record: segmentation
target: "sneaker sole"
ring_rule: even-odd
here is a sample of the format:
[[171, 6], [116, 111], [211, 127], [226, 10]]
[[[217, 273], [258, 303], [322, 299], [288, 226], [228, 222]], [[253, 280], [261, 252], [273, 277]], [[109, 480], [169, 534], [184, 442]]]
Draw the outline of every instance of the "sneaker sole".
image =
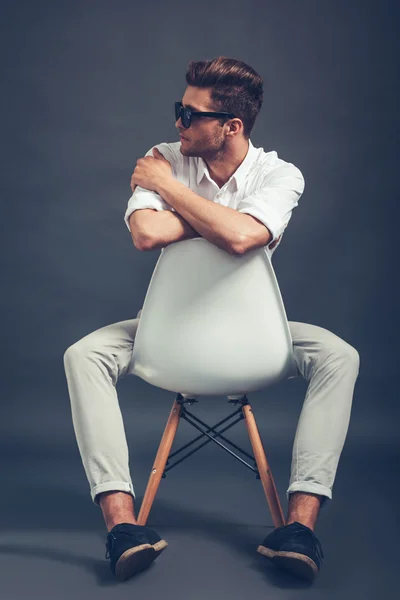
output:
[[125, 551], [118, 560], [115, 567], [115, 574], [118, 580], [125, 581], [137, 573], [142, 571], [149, 567], [150, 565], [169, 544], [164, 540], [161, 540], [154, 545], [146, 544], [136, 546]]
[[299, 577], [310, 581], [314, 580], [319, 571], [318, 567], [314, 561], [306, 555], [294, 552], [284, 551], [275, 551], [261, 545], [257, 548], [257, 552], [272, 560], [275, 565], [290, 572]]

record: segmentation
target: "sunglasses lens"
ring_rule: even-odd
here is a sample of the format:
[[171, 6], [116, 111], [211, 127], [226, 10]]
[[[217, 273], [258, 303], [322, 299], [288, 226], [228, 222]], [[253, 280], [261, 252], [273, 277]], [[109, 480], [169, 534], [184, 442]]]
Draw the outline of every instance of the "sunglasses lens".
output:
[[175, 116], [176, 122], [180, 117], [184, 128], [189, 128], [190, 126], [191, 119], [190, 114], [190, 109], [185, 109], [180, 102], [176, 102], [175, 105]]
[[183, 108], [182, 115], [182, 123], [185, 128], [189, 128], [190, 124], [190, 110], [184, 109]]

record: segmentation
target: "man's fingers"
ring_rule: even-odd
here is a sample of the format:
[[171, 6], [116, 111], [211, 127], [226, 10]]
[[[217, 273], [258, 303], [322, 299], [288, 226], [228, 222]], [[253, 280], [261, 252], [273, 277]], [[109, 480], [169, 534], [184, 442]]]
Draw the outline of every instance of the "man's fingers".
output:
[[154, 147], [153, 149], [153, 153], [154, 157], [159, 158], [165, 160], [167, 160], [163, 155], [158, 149], [159, 148]]

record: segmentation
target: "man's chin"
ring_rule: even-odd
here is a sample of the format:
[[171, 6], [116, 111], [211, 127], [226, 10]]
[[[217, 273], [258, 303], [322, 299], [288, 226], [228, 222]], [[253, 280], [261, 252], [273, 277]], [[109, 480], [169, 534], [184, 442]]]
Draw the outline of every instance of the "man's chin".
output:
[[185, 147], [183, 146], [181, 142], [180, 149], [181, 155], [193, 157], [197, 157], [200, 155], [196, 152], [193, 152], [193, 151]]
[[181, 154], [186, 155], [190, 155], [190, 151], [184, 147], [182, 143], [181, 142], [180, 149]]

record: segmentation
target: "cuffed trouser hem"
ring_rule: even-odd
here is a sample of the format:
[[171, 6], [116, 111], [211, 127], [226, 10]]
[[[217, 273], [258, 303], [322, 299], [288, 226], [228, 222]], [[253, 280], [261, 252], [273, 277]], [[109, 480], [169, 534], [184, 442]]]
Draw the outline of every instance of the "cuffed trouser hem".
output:
[[128, 482], [118, 481], [111, 481], [101, 484], [100, 484], [91, 489], [91, 496], [93, 501], [96, 505], [100, 506], [99, 501], [98, 494], [109, 491], [116, 491], [127, 492], [131, 494], [135, 500], [136, 496], [132, 484]]
[[320, 484], [309, 482], [295, 482], [290, 485], [286, 492], [287, 501], [289, 499], [289, 494], [296, 492], [306, 492], [316, 494], [322, 496], [320, 506], [321, 509], [325, 504], [327, 500], [332, 500], [332, 493], [331, 489], [327, 487]]

